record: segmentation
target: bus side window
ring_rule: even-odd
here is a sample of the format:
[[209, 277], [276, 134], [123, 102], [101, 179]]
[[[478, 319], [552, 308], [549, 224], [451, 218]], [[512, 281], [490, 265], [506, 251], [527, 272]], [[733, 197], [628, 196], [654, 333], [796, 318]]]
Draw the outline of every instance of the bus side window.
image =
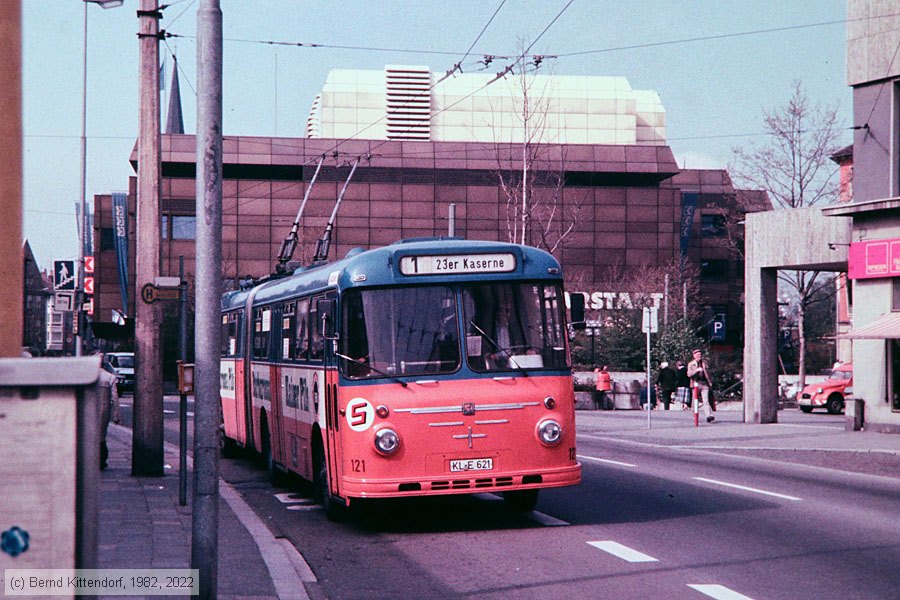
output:
[[221, 354], [224, 357], [232, 357], [238, 355], [240, 350], [239, 339], [239, 313], [234, 312], [222, 315]]
[[269, 356], [269, 347], [272, 325], [271, 321], [272, 317], [272, 312], [270, 308], [255, 309], [254, 315], [253, 352], [253, 357], [257, 359], [267, 359]]
[[291, 302], [284, 305], [281, 312], [281, 319], [282, 323], [281, 327], [280, 346], [281, 356], [283, 360], [292, 360], [296, 358], [296, 350], [293, 342], [295, 335], [296, 320], [295, 317], [295, 303]]
[[308, 317], [309, 299], [297, 300], [296, 306], [294, 347], [295, 351], [294, 357], [298, 360], [307, 360], [309, 357], [309, 338]]
[[312, 360], [322, 360], [324, 356], [324, 339], [322, 335], [322, 330], [316, 303], [321, 297], [312, 298], [310, 303], [308, 324], [310, 332], [310, 339], [309, 358]]

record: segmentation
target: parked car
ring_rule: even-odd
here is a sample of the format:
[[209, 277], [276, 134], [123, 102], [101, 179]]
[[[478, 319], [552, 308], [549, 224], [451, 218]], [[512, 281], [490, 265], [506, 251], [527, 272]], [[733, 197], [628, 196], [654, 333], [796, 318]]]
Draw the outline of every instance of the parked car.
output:
[[807, 385], [798, 396], [798, 403], [801, 410], [805, 413], [809, 413], [815, 408], [826, 408], [830, 414], [840, 414], [844, 409], [845, 399], [850, 393], [852, 386], [853, 372], [851, 363], [846, 363], [835, 367], [826, 381], [815, 384]]
[[133, 392], [134, 386], [134, 353], [130, 352], [113, 352], [105, 354], [102, 365], [104, 369], [116, 375], [117, 379], [117, 387], [120, 392], [128, 390]]

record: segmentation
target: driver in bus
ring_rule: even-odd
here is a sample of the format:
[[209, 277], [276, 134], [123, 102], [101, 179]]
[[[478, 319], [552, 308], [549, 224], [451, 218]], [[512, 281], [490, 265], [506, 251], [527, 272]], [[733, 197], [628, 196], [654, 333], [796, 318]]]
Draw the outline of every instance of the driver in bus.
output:
[[512, 348], [521, 346], [521, 337], [512, 324], [512, 307], [510, 302], [505, 300], [497, 308], [492, 339], [487, 340], [487, 347], [491, 350], [485, 354], [485, 365], [490, 369], [502, 369], [508, 367], [510, 355], [515, 353]]

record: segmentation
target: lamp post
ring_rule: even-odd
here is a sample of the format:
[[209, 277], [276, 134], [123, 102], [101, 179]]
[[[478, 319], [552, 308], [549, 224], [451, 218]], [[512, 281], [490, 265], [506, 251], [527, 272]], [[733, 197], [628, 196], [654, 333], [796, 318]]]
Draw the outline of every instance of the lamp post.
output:
[[83, 330], [82, 315], [84, 292], [84, 280], [85, 276], [84, 263], [85, 256], [84, 251], [87, 233], [86, 200], [86, 120], [87, 98], [87, 42], [88, 4], [96, 4], [105, 9], [122, 6], [125, 0], [83, 0], [83, 62], [82, 114], [80, 148], [80, 214], [78, 232], [79, 245], [78, 276], [76, 291], [77, 298], [75, 315], [77, 326], [77, 332], [75, 340], [75, 356], [82, 356]]

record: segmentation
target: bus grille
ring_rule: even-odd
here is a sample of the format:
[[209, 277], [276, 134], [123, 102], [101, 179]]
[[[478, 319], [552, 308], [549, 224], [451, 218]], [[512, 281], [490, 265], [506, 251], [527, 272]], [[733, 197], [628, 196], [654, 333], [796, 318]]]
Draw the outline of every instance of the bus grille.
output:
[[457, 479], [446, 481], [436, 481], [431, 483], [431, 490], [436, 491], [440, 491], [462, 489], [483, 489], [512, 486], [514, 482], [512, 477], [498, 477], [496, 478]]

